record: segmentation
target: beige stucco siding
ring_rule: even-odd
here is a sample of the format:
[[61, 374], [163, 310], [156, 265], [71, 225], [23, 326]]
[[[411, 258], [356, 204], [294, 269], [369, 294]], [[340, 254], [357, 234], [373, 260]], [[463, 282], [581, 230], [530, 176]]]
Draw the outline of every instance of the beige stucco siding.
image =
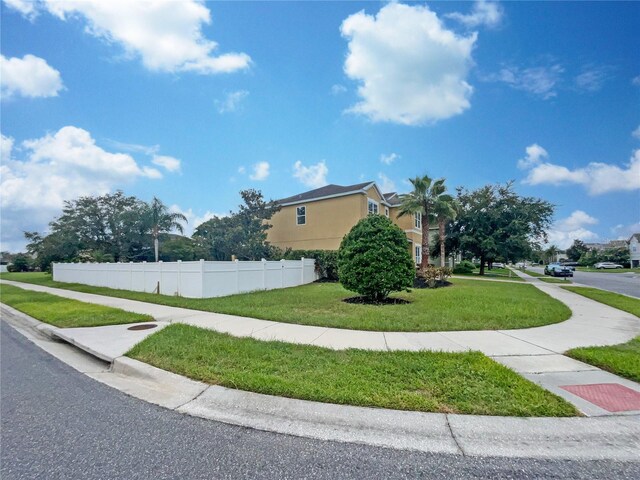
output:
[[[367, 201], [365, 196], [361, 194], [345, 196], [283, 207], [271, 220], [272, 228], [268, 230], [268, 241], [279, 248], [337, 250], [344, 235], [362, 218], [366, 215]], [[300, 206], [306, 206], [306, 225], [296, 225], [296, 208]]]

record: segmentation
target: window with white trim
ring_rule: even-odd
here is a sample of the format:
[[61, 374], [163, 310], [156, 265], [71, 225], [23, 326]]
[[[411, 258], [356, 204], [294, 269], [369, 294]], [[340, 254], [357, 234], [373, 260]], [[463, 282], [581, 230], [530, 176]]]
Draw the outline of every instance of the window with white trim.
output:
[[306, 206], [300, 206], [296, 208], [296, 224], [299, 225], [305, 225], [306, 223]]
[[416, 245], [415, 248], [415, 260], [416, 264], [422, 263], [421, 262], [421, 247], [420, 245]]
[[414, 224], [415, 228], [420, 229], [421, 229], [422, 225], [421, 218], [421, 213], [415, 213], [414, 216]]
[[379, 208], [378, 204], [375, 200], [369, 199], [368, 200], [368, 213], [371, 214], [378, 214]]
[[385, 207], [385, 216], [388, 217], [389, 217], [389, 208], [387, 207]]

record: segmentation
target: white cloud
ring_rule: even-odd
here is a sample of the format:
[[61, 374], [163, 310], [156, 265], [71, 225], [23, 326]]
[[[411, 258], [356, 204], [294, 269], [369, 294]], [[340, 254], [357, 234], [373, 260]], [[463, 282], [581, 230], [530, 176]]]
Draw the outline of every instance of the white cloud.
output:
[[539, 164], [543, 158], [547, 158], [548, 154], [546, 150], [542, 147], [534, 143], [526, 148], [526, 156], [522, 159], [518, 159], [518, 168], [523, 169], [527, 169]]
[[229, 53], [216, 55], [217, 43], [204, 37], [202, 30], [204, 26], [211, 24], [211, 15], [204, 2], [196, 0], [157, 0], [153, 2], [145, 1], [115, 0], [72, 0], [66, 1], [44, 0], [38, 4], [63, 21], [78, 18], [86, 20], [86, 32], [109, 43], [118, 44], [132, 57], [139, 57], [146, 68], [153, 71], [168, 72], [193, 72], [201, 74], [228, 73], [248, 68], [251, 62], [249, 55], [242, 53]]
[[636, 86], [640, 86], [640, 74], [632, 79], [632, 84]]
[[346, 92], [347, 90], [348, 89], [344, 86], [339, 84], [333, 84], [331, 88], [331, 94], [334, 95], [339, 95]]
[[475, 27], [479, 26], [496, 27], [501, 23], [503, 16], [503, 9], [498, 3], [484, 0], [479, 0], [474, 3], [471, 14], [463, 14], [456, 12], [445, 15], [446, 17], [451, 18], [462, 23], [468, 27]]
[[620, 240], [625, 239], [623, 240], [628, 240], [632, 234], [640, 232], [640, 221], [626, 225], [622, 224], [619, 224], [611, 228], [611, 232], [616, 238]]
[[14, 142], [14, 138], [10, 137], [0, 134], [0, 158], [3, 162], [11, 160], [12, 153]]
[[249, 94], [249, 92], [245, 90], [241, 90], [228, 93], [223, 100], [215, 100], [215, 104], [218, 111], [218, 113], [222, 114], [231, 112], [235, 112], [240, 107], [241, 103]]
[[143, 153], [147, 155], [152, 156], [158, 153], [160, 149], [160, 145], [153, 145], [149, 146], [145, 145], [129, 143], [122, 142], [115, 140], [110, 139], [106, 139], [106, 143], [110, 146], [117, 149], [131, 152], [136, 153]]
[[182, 213], [187, 219], [187, 225], [183, 224], [185, 236], [191, 236], [197, 227], [208, 220], [214, 217], [224, 217], [228, 215], [225, 213], [221, 214], [207, 210], [204, 214], [200, 215], [194, 212], [192, 208], [186, 209], [186, 210], [175, 204], [174, 204], [169, 207], [170, 211], [174, 213]]
[[262, 181], [269, 177], [270, 171], [270, 165], [267, 161], [262, 161], [257, 163], [252, 166], [253, 173], [248, 177], [252, 180], [257, 181]]
[[379, 173], [378, 175], [379, 181], [379, 186], [383, 193], [389, 193], [397, 191], [395, 183], [385, 175], [383, 173]]
[[57, 96], [59, 91], [63, 89], [63, 84], [59, 72], [47, 64], [46, 60], [27, 53], [22, 59], [15, 57], [9, 59], [0, 54], [0, 84], [2, 97], [20, 96], [27, 97], [48, 97]]
[[33, 20], [37, 15], [36, 3], [35, 0], [4, 0], [5, 5], [14, 10], [22, 14], [26, 19]]
[[390, 3], [381, 8], [376, 16], [368, 15], [361, 11], [348, 17], [341, 25], [341, 33], [348, 41], [348, 54], [343, 68], [348, 77], [359, 82], [358, 93], [362, 100], [347, 111], [363, 115], [376, 122], [391, 122], [406, 125], [420, 125], [434, 122], [460, 114], [470, 107], [469, 99], [473, 90], [466, 80], [472, 62], [471, 53], [477, 37], [475, 33], [467, 37], [459, 36], [444, 27], [437, 15], [425, 6], [412, 6], [396, 3]]
[[590, 65], [583, 67], [581, 72], [575, 79], [576, 87], [580, 90], [588, 92], [595, 92], [601, 89], [605, 82], [612, 77], [613, 69], [608, 66], [595, 66]]
[[180, 171], [181, 167], [181, 162], [180, 160], [170, 156], [160, 155], [153, 155], [152, 162], [157, 165], [161, 166], [170, 172], [176, 172]]
[[141, 178], [157, 179], [163, 177], [159, 171], [148, 166], [141, 166], [129, 154], [108, 152], [97, 145], [88, 131], [72, 126], [65, 126], [54, 134], [48, 134], [40, 138], [21, 142], [24, 158], [18, 159], [11, 153], [12, 139], [2, 136], [3, 161], [0, 170], [0, 203], [2, 207], [2, 243], [20, 249], [25, 243], [21, 233], [25, 230], [43, 230], [48, 222], [60, 212], [65, 200], [70, 200], [80, 196], [105, 194], [120, 186]]
[[517, 90], [521, 90], [544, 99], [548, 99], [557, 96], [556, 88], [561, 79], [564, 68], [558, 64], [547, 66], [539, 66], [527, 68], [522, 68], [515, 66], [507, 66], [503, 68], [498, 72], [484, 77], [483, 80], [488, 81], [502, 82]]
[[244, 166], [240, 166], [238, 169], [238, 173], [241, 174], [245, 174], [246, 172], [246, 168]]
[[632, 136], [637, 139], [640, 139], [640, 125], [632, 132]]
[[546, 184], [553, 185], [577, 184], [585, 187], [590, 195], [598, 195], [611, 192], [622, 191], [632, 191], [640, 189], [640, 148], [633, 152], [628, 164], [622, 167], [605, 163], [591, 162], [585, 167], [572, 170], [564, 166], [546, 162], [528, 164], [529, 172], [523, 183], [534, 185]]
[[389, 154], [382, 154], [380, 157], [380, 162], [387, 165], [390, 165], [395, 161], [400, 158], [400, 155], [399, 155], [395, 153], [391, 153]]
[[580, 210], [575, 210], [569, 217], [556, 221], [552, 226], [548, 232], [548, 244], [556, 245], [561, 249], [565, 249], [570, 247], [575, 239], [579, 239], [583, 241], [592, 241], [598, 238], [597, 234], [586, 227], [599, 223], [597, 219]]
[[317, 188], [324, 186], [328, 183], [326, 179], [328, 173], [328, 169], [324, 160], [323, 160], [318, 163], [307, 167], [302, 164], [301, 161], [296, 161], [293, 167], [294, 169], [293, 177], [295, 178], [308, 187]]

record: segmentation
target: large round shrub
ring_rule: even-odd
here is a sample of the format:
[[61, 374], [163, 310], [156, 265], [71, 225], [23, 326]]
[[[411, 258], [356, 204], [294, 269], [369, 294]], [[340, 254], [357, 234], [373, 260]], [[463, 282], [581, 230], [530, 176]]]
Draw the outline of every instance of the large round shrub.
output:
[[379, 302], [385, 299], [391, 292], [405, 290], [412, 286], [415, 275], [415, 266], [410, 252], [406, 234], [386, 217], [379, 215], [369, 215], [355, 225], [342, 241], [338, 254], [338, 274], [339, 280], [346, 289], [356, 292], [365, 297], [370, 301]]

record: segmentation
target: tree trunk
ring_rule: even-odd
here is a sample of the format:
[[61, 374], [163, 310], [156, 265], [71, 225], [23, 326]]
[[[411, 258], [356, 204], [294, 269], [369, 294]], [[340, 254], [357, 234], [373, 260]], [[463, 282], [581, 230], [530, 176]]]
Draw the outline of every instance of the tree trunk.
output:
[[443, 219], [442, 218], [439, 222], [440, 257], [440, 265], [441, 267], [445, 267], [445, 223]]
[[480, 260], [480, 271], [479, 275], [483, 276], [484, 275], [485, 257], [484, 255], [481, 255]]
[[430, 241], [429, 236], [429, 232], [428, 211], [425, 211], [425, 214], [423, 214], [421, 219], [422, 231], [422, 241], [421, 264], [421, 268], [426, 268], [429, 264]]
[[157, 235], [154, 239], [154, 247], [155, 257], [155, 261], [157, 264], [159, 257], [159, 241]]

